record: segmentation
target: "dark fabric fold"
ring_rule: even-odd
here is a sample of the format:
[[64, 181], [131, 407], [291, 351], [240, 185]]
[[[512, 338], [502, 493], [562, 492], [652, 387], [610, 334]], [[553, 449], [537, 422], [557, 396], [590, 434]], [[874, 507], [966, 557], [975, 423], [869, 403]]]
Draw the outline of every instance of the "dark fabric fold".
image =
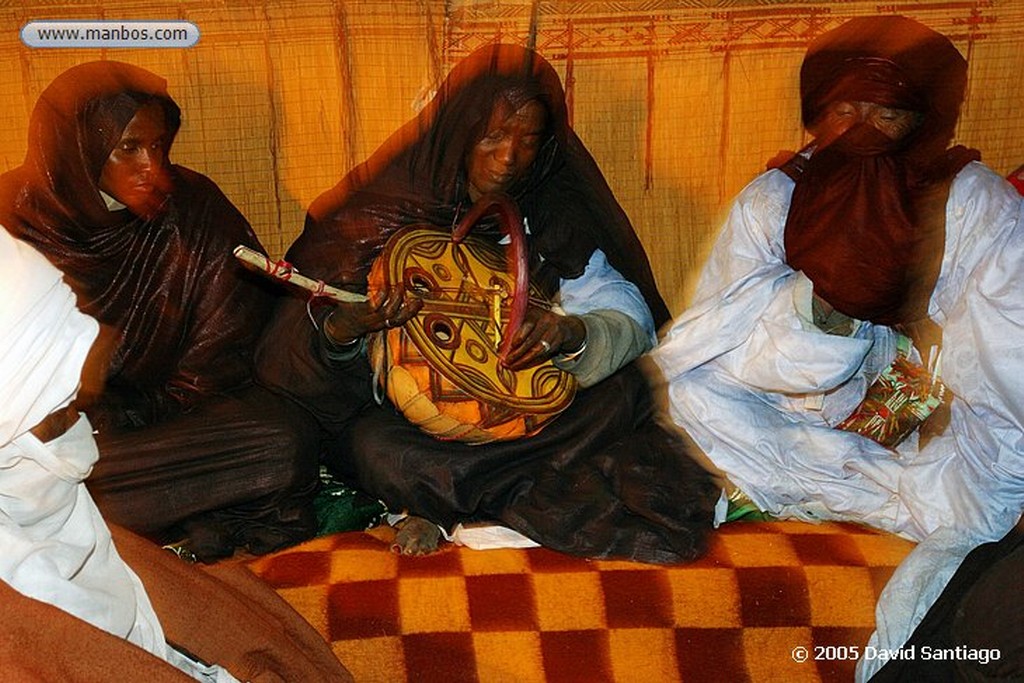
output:
[[393, 510], [425, 517], [451, 531], [458, 522], [499, 522], [553, 549], [579, 556], [624, 558], [649, 563], [672, 563], [693, 560], [703, 552], [718, 492], [705, 472], [689, 456], [685, 440], [655, 420], [648, 385], [638, 369], [631, 365], [590, 389], [579, 392], [570, 408], [539, 433], [528, 438], [479, 446], [440, 441], [422, 432], [388, 405], [369, 405], [328, 451], [326, 463], [340, 476], [379, 496]]
[[870, 679], [872, 683], [896, 683], [902, 681], [927, 681], [938, 683], [961, 681], [993, 682], [1002, 681], [1020, 681], [1024, 676], [1024, 640], [1020, 637], [1024, 622], [1020, 585], [1024, 564], [1024, 522], [1020, 522], [1003, 539], [978, 546], [968, 554], [933, 605], [901, 649], [906, 656], [893, 658]]

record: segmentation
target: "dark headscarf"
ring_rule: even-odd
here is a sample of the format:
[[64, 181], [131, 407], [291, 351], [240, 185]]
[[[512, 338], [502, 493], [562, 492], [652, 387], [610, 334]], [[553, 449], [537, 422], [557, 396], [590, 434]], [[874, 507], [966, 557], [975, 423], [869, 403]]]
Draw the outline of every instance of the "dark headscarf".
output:
[[304, 231], [286, 256], [299, 268], [323, 280], [363, 290], [369, 268], [389, 237], [399, 228], [417, 222], [449, 227], [469, 209], [465, 163], [467, 153], [484, 134], [493, 109], [506, 104], [511, 112], [533, 99], [543, 103], [548, 115], [547, 138], [527, 175], [511, 191], [529, 225], [535, 267], [541, 254], [544, 265], [533, 273], [540, 282], [580, 277], [595, 247], [603, 250], [614, 267], [640, 288], [658, 325], [668, 320], [668, 310], [659, 294], [644, 249], [590, 154], [569, 126], [563, 89], [554, 68], [536, 52], [513, 45], [493, 45], [473, 52], [450, 72], [436, 95], [418, 116], [395, 133], [369, 160], [349, 173], [339, 184], [317, 199], [311, 206]]
[[979, 158], [977, 152], [961, 147], [947, 148], [953, 136], [966, 86], [967, 63], [947, 38], [910, 19], [894, 16], [855, 18], [818, 38], [809, 48], [801, 70], [802, 115], [805, 126], [813, 129], [832, 102], [859, 101], [916, 112], [920, 117], [917, 127], [904, 138], [895, 142], [868, 124], [858, 124], [804, 162], [789, 166], [796, 182], [785, 230], [787, 262], [813, 280], [815, 292], [841, 312], [855, 318], [889, 325], [910, 323], [924, 318], [944, 254], [945, 206], [952, 179], [967, 162]]
[[137, 216], [127, 209], [109, 211], [100, 193], [99, 178], [109, 155], [139, 108], [154, 102], [164, 108], [168, 150], [181, 124], [180, 109], [167, 93], [165, 80], [125, 62], [99, 61], [76, 66], [59, 75], [43, 92], [31, 113], [27, 157], [22, 165], [0, 177], [0, 221], [13, 235], [33, 245], [63, 272], [78, 297], [79, 307], [113, 330], [117, 338], [108, 374], [108, 391], [124, 391], [148, 405], [149, 418], [190, 403], [195, 397], [251, 382], [251, 347], [265, 319], [269, 301], [266, 295], [232, 259], [230, 250], [239, 243], [261, 248], [252, 228], [210, 180], [187, 169], [168, 164], [164, 178], [155, 182], [164, 194], [161, 206], [149, 216]]
[[124, 222], [127, 215], [109, 211], [99, 193], [99, 177], [111, 151], [138, 109], [153, 101], [163, 107], [168, 135], [167, 146], [168, 150], [180, 127], [181, 116], [179, 106], [168, 96], [165, 80], [136, 66], [115, 62], [92, 62], [72, 67], [55, 78], [40, 96], [31, 114], [29, 126], [29, 145], [25, 161], [19, 172], [26, 184], [31, 184], [36, 211], [50, 213], [64, 223], [66, 232], [79, 232], [74, 237], [85, 238], [99, 227], [111, 227]]

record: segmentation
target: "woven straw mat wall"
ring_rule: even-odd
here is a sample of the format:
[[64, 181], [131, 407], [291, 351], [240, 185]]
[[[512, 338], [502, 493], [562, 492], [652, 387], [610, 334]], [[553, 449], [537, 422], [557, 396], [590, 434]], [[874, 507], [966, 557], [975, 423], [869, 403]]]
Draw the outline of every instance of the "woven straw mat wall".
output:
[[[0, 171], [18, 164], [24, 156], [27, 117], [39, 92], [62, 70], [81, 61], [108, 58], [134, 63], [164, 75], [184, 112], [184, 124], [172, 154], [175, 161], [210, 175], [251, 221], [272, 255], [281, 256], [301, 228], [305, 207], [410, 117], [451, 65], [478, 45], [497, 40], [534, 46], [555, 65], [567, 86], [575, 128], [595, 156], [646, 245], [662, 290], [674, 312], [679, 312], [731, 198], [780, 149], [797, 149], [806, 141], [798, 117], [797, 74], [804, 49], [811, 39], [854, 15], [895, 12], [910, 16], [948, 35], [971, 62], [970, 83], [957, 141], [981, 149], [986, 163], [1003, 174], [1024, 162], [1024, 137], [1017, 134], [1019, 85], [1024, 58], [1018, 42], [1024, 28], [1024, 2], [1009, 0], [950, 0], [890, 3], [862, 1], [713, 0], [517, 1], [494, 2], [407, 0], [266, 0], [239, 4], [222, 0], [57, 2], [27, 1], [0, 11]], [[200, 43], [188, 49], [29, 49], [20, 42], [19, 29], [32, 19], [185, 19], [200, 27]]]

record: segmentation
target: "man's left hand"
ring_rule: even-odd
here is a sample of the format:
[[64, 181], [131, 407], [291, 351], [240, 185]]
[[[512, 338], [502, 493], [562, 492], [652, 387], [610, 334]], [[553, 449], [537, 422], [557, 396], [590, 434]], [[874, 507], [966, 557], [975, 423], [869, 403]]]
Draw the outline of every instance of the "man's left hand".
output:
[[586, 329], [582, 319], [577, 316], [561, 315], [548, 310], [531, 306], [527, 311], [524, 322], [515, 335], [510, 349], [503, 360], [503, 364], [510, 369], [519, 370], [536, 365], [560, 354], [571, 353], [580, 349], [586, 338]]

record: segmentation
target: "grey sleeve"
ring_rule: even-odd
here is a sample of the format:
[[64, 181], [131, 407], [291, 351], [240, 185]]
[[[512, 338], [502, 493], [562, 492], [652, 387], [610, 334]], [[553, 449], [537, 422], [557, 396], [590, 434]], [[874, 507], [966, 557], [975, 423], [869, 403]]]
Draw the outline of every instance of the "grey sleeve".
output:
[[580, 315], [586, 328], [586, 346], [582, 353], [570, 359], [558, 355], [552, 360], [555, 366], [576, 376], [581, 387], [593, 386], [652, 348], [651, 336], [631, 317], [619, 311], [607, 309], [600, 309]]

